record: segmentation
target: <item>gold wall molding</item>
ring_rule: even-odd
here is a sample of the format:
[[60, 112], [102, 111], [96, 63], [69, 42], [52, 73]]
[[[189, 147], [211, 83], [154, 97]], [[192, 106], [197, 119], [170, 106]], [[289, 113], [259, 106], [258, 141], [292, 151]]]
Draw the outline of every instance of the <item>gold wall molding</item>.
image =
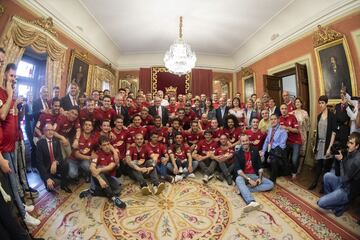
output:
[[251, 75], [255, 72], [249, 67], [242, 67], [240, 71], [242, 77], [246, 77]]
[[314, 48], [318, 47], [330, 42], [343, 38], [343, 34], [336, 31], [330, 28], [329, 26], [323, 27], [320, 25], [318, 25], [318, 30], [314, 33], [313, 38], [313, 44]]
[[96, 65], [94, 66], [90, 66], [89, 74], [91, 74], [91, 81], [88, 81], [86, 91], [89, 95], [92, 90], [102, 90], [102, 83], [103, 81], [107, 81], [109, 82], [111, 95], [115, 95], [117, 91], [116, 92], [115, 85], [116, 79], [116, 75], [114, 74], [108, 69]]
[[56, 37], [58, 37], [58, 35], [56, 31], [55, 30], [52, 18], [50, 17], [46, 18], [42, 18], [36, 19], [29, 22], [42, 28], [44, 28], [43, 29]]
[[2, 16], [5, 12], [5, 8], [1, 3], [0, 5], [0, 16]]

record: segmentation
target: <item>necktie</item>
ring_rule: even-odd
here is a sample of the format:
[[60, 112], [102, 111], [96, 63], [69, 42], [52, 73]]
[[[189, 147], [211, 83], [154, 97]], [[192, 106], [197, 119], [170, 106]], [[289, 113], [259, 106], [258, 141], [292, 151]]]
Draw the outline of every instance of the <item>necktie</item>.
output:
[[273, 127], [272, 130], [270, 141], [270, 146], [272, 146], [274, 140], [274, 136], [276, 131], [276, 127]]
[[120, 116], [121, 115], [121, 111], [120, 107], [117, 107], [117, 115]]
[[50, 140], [48, 141], [49, 145], [49, 149], [50, 161], [52, 164], [55, 159], [54, 158], [52, 143], [52, 140]]

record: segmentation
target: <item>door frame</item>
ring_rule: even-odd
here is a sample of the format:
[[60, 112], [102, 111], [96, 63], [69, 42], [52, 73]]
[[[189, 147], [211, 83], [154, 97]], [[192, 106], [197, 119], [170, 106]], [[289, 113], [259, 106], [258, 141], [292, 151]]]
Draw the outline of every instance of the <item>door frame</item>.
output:
[[315, 82], [314, 66], [312, 65], [313, 61], [311, 54], [307, 54], [297, 58], [281, 64], [267, 70], [267, 75], [273, 75], [276, 73], [284, 71], [290, 68], [294, 68], [296, 63], [306, 65], [307, 69], [308, 78], [309, 86], [309, 107], [310, 127], [306, 149], [305, 162], [306, 164], [311, 166], [314, 165], [314, 159], [312, 151], [312, 147], [315, 143], [315, 138], [314, 131], [316, 131], [317, 121], [317, 98]]

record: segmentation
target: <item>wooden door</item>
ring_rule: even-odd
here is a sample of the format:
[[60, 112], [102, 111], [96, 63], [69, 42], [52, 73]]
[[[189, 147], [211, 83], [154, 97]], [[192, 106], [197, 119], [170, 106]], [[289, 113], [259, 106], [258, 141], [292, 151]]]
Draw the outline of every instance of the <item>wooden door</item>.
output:
[[297, 95], [302, 99], [303, 103], [303, 109], [305, 109], [308, 113], [309, 111], [309, 87], [307, 71], [306, 65], [302, 65], [302, 64], [297, 63], [295, 64], [296, 72], [296, 77], [297, 91]]
[[264, 88], [265, 90], [269, 95], [269, 96], [275, 100], [276, 106], [280, 106], [280, 105], [282, 101], [282, 78], [280, 77], [269, 75], [263, 75], [264, 84]]

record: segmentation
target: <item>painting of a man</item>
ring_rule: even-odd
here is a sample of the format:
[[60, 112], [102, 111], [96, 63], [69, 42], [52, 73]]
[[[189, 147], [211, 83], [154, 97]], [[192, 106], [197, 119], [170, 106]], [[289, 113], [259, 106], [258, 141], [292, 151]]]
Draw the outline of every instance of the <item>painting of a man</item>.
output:
[[70, 77], [71, 82], [74, 82], [78, 84], [80, 92], [86, 92], [86, 87], [88, 75], [89, 68], [89, 64], [83, 61], [77, 57], [75, 55], [74, 59], [73, 66], [72, 64], [71, 78]]
[[324, 82], [324, 86], [325, 94], [331, 99], [339, 99], [340, 97], [339, 93], [342, 88], [346, 87], [348, 93], [352, 96], [351, 79], [349, 69], [349, 67], [346, 56], [343, 44], [339, 44], [328, 48], [324, 49], [319, 52]]

